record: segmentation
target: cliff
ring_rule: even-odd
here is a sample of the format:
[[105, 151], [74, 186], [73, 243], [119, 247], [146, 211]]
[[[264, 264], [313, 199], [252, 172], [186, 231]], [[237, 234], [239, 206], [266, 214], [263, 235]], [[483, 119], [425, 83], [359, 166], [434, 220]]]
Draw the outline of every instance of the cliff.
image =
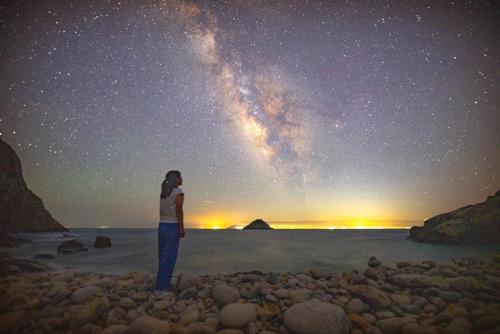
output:
[[261, 219], [257, 219], [253, 221], [248, 225], [243, 228], [244, 229], [273, 229], [272, 227]]
[[450, 212], [438, 215], [425, 221], [424, 226], [415, 226], [410, 229], [410, 239], [421, 242], [444, 243], [500, 243], [500, 190], [494, 195], [488, 197], [484, 202], [460, 208]]
[[0, 229], [9, 232], [37, 232], [60, 231], [67, 231], [67, 229], [54, 219], [51, 215], [45, 208], [42, 200], [31, 191], [27, 186], [22, 175], [22, 168], [20, 159], [10, 145], [9, 145], [0, 138]]

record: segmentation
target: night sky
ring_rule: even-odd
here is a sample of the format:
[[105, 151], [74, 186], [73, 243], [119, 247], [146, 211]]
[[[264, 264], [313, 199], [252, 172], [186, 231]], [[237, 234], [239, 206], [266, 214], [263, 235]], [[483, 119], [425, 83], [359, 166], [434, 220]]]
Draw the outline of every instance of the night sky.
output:
[[69, 227], [156, 227], [158, 222], [160, 185], [168, 169], [182, 171], [186, 227], [220, 228], [246, 224], [259, 217], [281, 228], [380, 227], [422, 224], [425, 218], [482, 200], [500, 189], [500, 12], [494, 1], [451, 2], [433, 1], [402, 4], [365, 1], [226, 1], [208, 2], [158, 1], [120, 2], [114, 1], [26, 1], [1, 4], [0, 130], [2, 139], [11, 144], [21, 158], [25, 180], [57, 220]]

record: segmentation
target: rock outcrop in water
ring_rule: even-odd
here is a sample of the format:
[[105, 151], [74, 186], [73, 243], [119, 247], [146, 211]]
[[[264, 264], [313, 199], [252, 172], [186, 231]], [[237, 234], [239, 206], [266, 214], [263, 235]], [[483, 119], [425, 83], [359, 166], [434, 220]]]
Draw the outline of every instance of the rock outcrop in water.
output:
[[415, 226], [410, 229], [410, 238], [415, 241], [423, 242], [442, 243], [500, 243], [500, 190], [494, 195], [488, 197], [485, 202], [480, 203], [463, 207], [453, 211], [436, 216], [427, 220], [423, 226]]
[[29, 190], [22, 175], [22, 168], [20, 159], [10, 145], [9, 145], [0, 138], [0, 229], [9, 232], [34, 232], [57, 231], [67, 231], [67, 229], [54, 219], [51, 215], [45, 208], [41, 199]]
[[253, 221], [248, 225], [243, 228], [244, 229], [273, 229], [271, 226], [261, 219], [257, 219]]

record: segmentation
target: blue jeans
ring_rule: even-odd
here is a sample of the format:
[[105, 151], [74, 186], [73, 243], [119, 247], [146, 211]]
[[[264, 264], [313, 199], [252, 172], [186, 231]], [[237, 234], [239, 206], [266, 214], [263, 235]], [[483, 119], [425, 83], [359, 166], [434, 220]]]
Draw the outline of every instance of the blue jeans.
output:
[[174, 268], [177, 258], [179, 242], [179, 223], [159, 223], [158, 230], [158, 252], [159, 264], [156, 285], [156, 290], [163, 290], [169, 288], [171, 285], [171, 281]]

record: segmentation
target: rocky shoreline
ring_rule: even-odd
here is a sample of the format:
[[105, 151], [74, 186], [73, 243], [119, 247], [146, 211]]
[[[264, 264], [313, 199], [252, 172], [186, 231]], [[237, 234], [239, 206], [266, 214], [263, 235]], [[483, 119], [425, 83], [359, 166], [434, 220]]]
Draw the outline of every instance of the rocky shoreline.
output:
[[311, 270], [306, 273], [272, 273], [252, 272], [198, 276], [183, 273], [175, 277], [175, 288], [165, 292], [154, 291], [155, 273], [136, 272], [120, 275], [67, 271], [34, 273], [18, 272], [0, 279], [0, 333], [92, 333], [113, 334], [126, 333], [255, 334], [388, 333], [500, 333], [500, 255], [483, 260], [463, 260], [442, 264], [426, 261], [419, 263], [398, 263], [396, 267], [383, 266], [377, 258], [370, 258], [366, 270], [340, 273], [330, 273]]

